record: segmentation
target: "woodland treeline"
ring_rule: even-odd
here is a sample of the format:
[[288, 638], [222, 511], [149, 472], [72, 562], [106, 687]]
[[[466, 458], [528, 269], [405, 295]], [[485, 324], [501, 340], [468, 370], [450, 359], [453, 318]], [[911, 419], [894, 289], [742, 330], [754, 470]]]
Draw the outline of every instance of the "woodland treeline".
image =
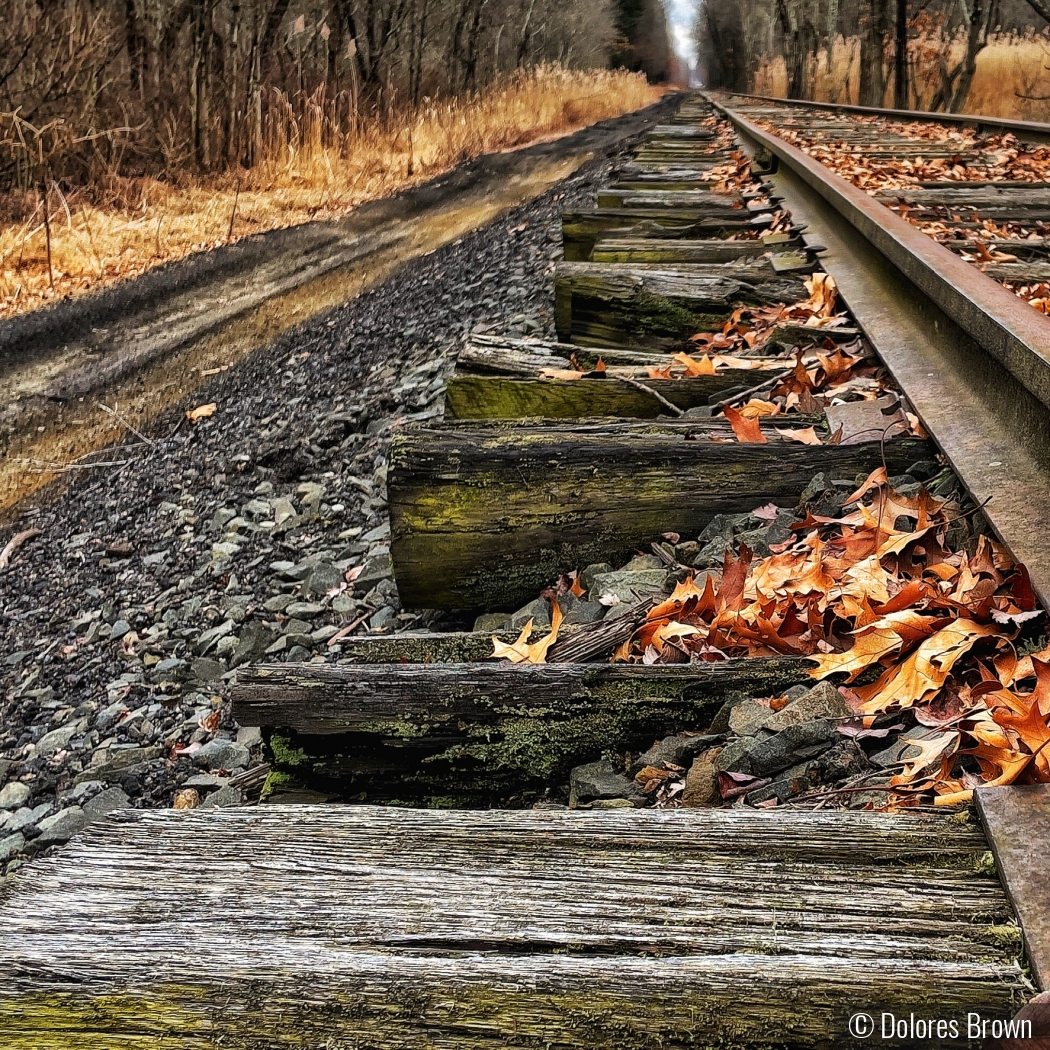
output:
[[[770, 84], [770, 64], [776, 63], [786, 97], [815, 98], [866, 105], [951, 111], [963, 111], [973, 88], [979, 57], [991, 44], [1014, 45], [1011, 65], [1026, 63], [1041, 67], [1050, 56], [1050, 46], [1043, 46], [1040, 35], [1050, 20], [1050, 0], [770, 0], [702, 0], [696, 28], [702, 78], [706, 84], [738, 91], [760, 90]], [[990, 89], [1020, 96], [1024, 94], [1003, 83]], [[1033, 79], [1038, 80], [1043, 70], [1037, 67]], [[1039, 47], [1021, 47], [1037, 40]]]
[[0, 187], [28, 188], [41, 178], [41, 168], [82, 181], [108, 174], [221, 171], [258, 162], [273, 124], [301, 121], [307, 109], [320, 116], [326, 136], [340, 136], [362, 122], [382, 121], [427, 101], [479, 91], [515, 72], [554, 62], [572, 68], [624, 66], [659, 80], [669, 75], [671, 56], [661, 0], [338, 0], [8, 0], [0, 32]]

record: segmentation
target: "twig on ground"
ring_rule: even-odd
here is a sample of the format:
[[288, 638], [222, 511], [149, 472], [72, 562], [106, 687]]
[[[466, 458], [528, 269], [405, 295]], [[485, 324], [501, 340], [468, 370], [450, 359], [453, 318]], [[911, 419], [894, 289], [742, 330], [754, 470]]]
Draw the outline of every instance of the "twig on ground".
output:
[[156, 442], [146, 436], [136, 429], [133, 424], [120, 414], [115, 408], [111, 408], [98, 401], [97, 406], [105, 412], [110, 415], [123, 425], [143, 442], [152, 447], [156, 448]]
[[0, 553], [0, 570], [6, 568], [9, 564], [13, 556], [20, 546], [29, 540], [42, 534], [40, 529], [35, 528], [31, 528], [18, 533], [11, 538]]
[[755, 386], [736, 393], [718, 402], [712, 406], [712, 414], [727, 406], [731, 406], [755, 394], [770, 388], [780, 381], [788, 377], [794, 370], [794, 364], [789, 368], [776, 374], [772, 377]]
[[327, 643], [328, 647], [332, 647], [344, 638], [350, 634], [367, 619], [375, 613], [370, 610], [338, 631], [336, 635], [329, 639]]
[[619, 381], [631, 386], [641, 391], [650, 395], [678, 416], [685, 415], [684, 410], [679, 407], [659, 393], [648, 386], [634, 379], [619, 375], [614, 377]]

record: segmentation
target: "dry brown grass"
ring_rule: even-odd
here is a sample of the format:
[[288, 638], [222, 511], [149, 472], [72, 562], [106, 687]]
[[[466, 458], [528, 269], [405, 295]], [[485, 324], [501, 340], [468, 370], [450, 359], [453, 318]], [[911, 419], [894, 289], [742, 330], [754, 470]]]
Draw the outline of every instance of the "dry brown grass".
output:
[[[968, 113], [991, 115], [1007, 118], [1043, 121], [1050, 121], [1050, 100], [1023, 96], [1050, 96], [1050, 35], [1030, 32], [1023, 35], [1005, 34], [994, 36], [987, 47], [978, 54], [977, 69], [964, 109]], [[839, 37], [834, 44], [830, 69], [823, 50], [811, 67], [815, 100], [855, 104], [858, 98], [859, 76], [859, 40]], [[920, 38], [911, 42], [913, 108], [927, 108], [938, 86], [934, 62], [940, 43], [933, 38]], [[763, 61], [756, 75], [754, 90], [760, 94], [782, 97], [786, 93], [787, 79], [783, 58]], [[948, 58], [949, 67], [959, 62], [964, 52], [964, 41], [959, 37], [952, 42]], [[890, 83], [884, 105], [892, 105], [892, 87]]]
[[[311, 220], [340, 216], [359, 204], [417, 184], [482, 153], [512, 148], [644, 107], [661, 95], [641, 75], [606, 71], [573, 71], [547, 66], [516, 77], [476, 98], [425, 104], [417, 113], [357, 128], [333, 128], [325, 117], [329, 109], [322, 98], [313, 98], [296, 112], [289, 103], [272, 107], [267, 133], [267, 157], [259, 166], [236, 175], [174, 183], [156, 179], [114, 180], [107, 188], [91, 187], [90, 197], [106, 203], [88, 203], [86, 189], [63, 193], [55, 185], [48, 196], [51, 221], [53, 290], [49, 280], [43, 212], [38, 202], [0, 198], [0, 317], [27, 311], [60, 297], [81, 294], [164, 262], [225, 243], [231, 239]], [[33, 213], [22, 221], [4, 221], [4, 214]]]

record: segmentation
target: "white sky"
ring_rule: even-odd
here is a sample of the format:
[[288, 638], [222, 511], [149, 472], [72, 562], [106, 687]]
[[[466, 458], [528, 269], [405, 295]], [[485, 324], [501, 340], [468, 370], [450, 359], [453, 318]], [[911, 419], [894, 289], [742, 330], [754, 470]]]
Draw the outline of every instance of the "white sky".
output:
[[695, 67], [695, 44], [693, 38], [693, 26], [697, 11], [697, 0], [663, 0], [667, 12], [672, 34], [672, 41], [676, 51], [691, 68]]

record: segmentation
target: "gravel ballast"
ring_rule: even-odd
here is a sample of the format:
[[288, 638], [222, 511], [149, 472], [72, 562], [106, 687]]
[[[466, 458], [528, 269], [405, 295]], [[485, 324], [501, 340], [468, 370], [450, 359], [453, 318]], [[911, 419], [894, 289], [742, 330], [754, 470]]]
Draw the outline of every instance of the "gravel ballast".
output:
[[[0, 547], [16, 532], [39, 528], [40, 534], [22, 545], [0, 575], [0, 871], [10, 873], [33, 854], [60, 843], [119, 802], [141, 808], [170, 806], [178, 789], [191, 780], [203, 805], [236, 802], [242, 791], [230, 780], [261, 764], [259, 734], [232, 723], [226, 698], [239, 666], [266, 661], [333, 661], [339, 658], [338, 634], [426, 627], [428, 620], [402, 611], [391, 573], [386, 492], [387, 448], [392, 426], [441, 416], [444, 382], [461, 339], [472, 330], [553, 337], [553, 263], [560, 255], [559, 213], [565, 208], [590, 203], [610, 161], [593, 161], [538, 198], [474, 233], [407, 265], [384, 284], [313, 320], [208, 382], [191, 402], [173, 407], [142, 443], [133, 434], [105, 460], [123, 465], [87, 471], [60, 492], [36, 500], [0, 529]], [[216, 411], [191, 424], [184, 412], [212, 402]]]

